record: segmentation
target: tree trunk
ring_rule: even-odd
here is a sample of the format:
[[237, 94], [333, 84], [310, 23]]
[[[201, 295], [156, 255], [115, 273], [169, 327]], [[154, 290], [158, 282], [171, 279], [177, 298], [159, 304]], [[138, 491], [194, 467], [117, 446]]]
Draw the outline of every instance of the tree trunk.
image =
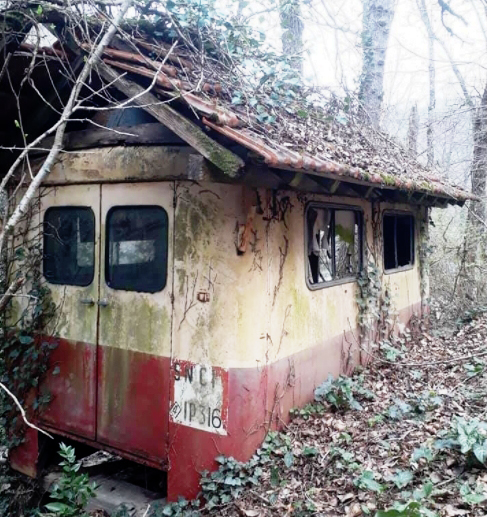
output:
[[471, 172], [472, 193], [480, 197], [482, 201], [475, 201], [470, 203], [465, 234], [463, 265], [459, 281], [459, 289], [470, 305], [476, 305], [485, 287], [485, 281], [480, 273], [478, 266], [485, 262], [486, 252], [486, 205], [485, 200], [487, 172], [487, 83], [479, 106], [473, 109], [472, 121], [473, 141], [473, 154]]
[[383, 86], [386, 55], [390, 30], [395, 10], [395, 0], [363, 0], [363, 31], [362, 35], [363, 55], [363, 68], [360, 83], [359, 98], [365, 113], [374, 127], [379, 127], [383, 93]]
[[304, 25], [302, 21], [300, 0], [280, 0], [280, 21], [282, 34], [281, 34], [283, 53], [290, 58], [293, 67], [301, 77], [303, 73], [303, 33]]
[[482, 201], [473, 203], [470, 209], [471, 217], [476, 220], [479, 230], [485, 234], [485, 225], [480, 222], [485, 222], [486, 214], [485, 196], [486, 192], [487, 166], [487, 84], [486, 84], [481, 101], [480, 105], [475, 111], [473, 123], [473, 138], [474, 144], [472, 166], [471, 176], [472, 188], [473, 193], [482, 198]]
[[434, 166], [434, 114], [436, 102], [435, 75], [435, 57], [434, 44], [435, 36], [432, 28], [431, 23], [426, 6], [425, 0], [420, 0], [419, 7], [422, 20], [426, 28], [428, 36], [429, 66], [429, 98], [428, 113], [427, 136], [427, 166], [431, 168]]
[[408, 139], [408, 147], [413, 156], [417, 158], [417, 144], [419, 128], [419, 122], [417, 106], [416, 105], [411, 108], [409, 120]]

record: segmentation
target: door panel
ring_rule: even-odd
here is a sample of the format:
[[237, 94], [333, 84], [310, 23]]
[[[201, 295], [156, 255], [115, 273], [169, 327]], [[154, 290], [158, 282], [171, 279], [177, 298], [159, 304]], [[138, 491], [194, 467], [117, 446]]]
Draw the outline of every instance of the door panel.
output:
[[52, 298], [58, 309], [56, 318], [51, 322], [46, 334], [59, 345], [50, 356], [50, 370], [40, 388], [42, 393], [49, 393], [52, 399], [41, 417], [44, 422], [57, 428], [91, 439], [95, 439], [96, 399], [96, 362], [98, 282], [99, 274], [99, 219], [100, 185], [72, 186], [46, 189], [41, 196], [41, 219], [44, 229], [44, 252], [43, 271], [51, 292]]
[[98, 374], [97, 441], [153, 459], [165, 459], [168, 427], [170, 349], [171, 343], [172, 250], [173, 206], [173, 184], [166, 182], [129, 185], [117, 184], [102, 186], [101, 218], [105, 230], [102, 234], [101, 255], [102, 271], [100, 283]]

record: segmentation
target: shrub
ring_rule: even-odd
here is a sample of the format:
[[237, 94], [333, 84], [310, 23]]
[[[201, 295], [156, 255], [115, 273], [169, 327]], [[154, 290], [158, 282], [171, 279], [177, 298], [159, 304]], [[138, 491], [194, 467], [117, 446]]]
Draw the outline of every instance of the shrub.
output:
[[349, 409], [362, 410], [361, 404], [357, 401], [356, 397], [370, 399], [374, 398], [373, 393], [362, 387], [362, 377], [353, 378], [341, 376], [335, 379], [331, 376], [315, 390], [315, 401], [320, 402], [326, 401], [339, 410], [344, 410]]
[[88, 515], [84, 511], [90, 498], [94, 496], [97, 487], [95, 483], [90, 483], [88, 475], [79, 473], [81, 463], [77, 462], [74, 448], [61, 443], [59, 454], [63, 459], [59, 464], [62, 468], [63, 472], [58, 482], [54, 484], [50, 497], [54, 501], [44, 506], [49, 513], [44, 515], [44, 517], [50, 516], [63, 517], [84, 517]]

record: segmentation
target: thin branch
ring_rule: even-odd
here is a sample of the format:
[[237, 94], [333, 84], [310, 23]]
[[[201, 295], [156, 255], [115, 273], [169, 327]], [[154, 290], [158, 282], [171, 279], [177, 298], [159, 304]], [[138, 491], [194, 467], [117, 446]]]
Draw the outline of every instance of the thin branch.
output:
[[26, 413], [22, 406], [18, 400], [12, 392], [0, 381], [0, 388], [12, 399], [19, 410], [26, 425], [31, 428], [43, 434], [52, 439], [54, 438], [50, 434], [38, 427], [31, 423], [27, 418]]
[[[49, 173], [56, 159], [62, 148], [63, 140], [68, 121], [77, 101], [82, 88], [88, 77], [93, 67], [101, 57], [104, 50], [111, 41], [123, 19], [133, 0], [124, 0], [122, 6], [98, 45], [87, 60], [71, 92], [67, 103], [57, 126], [53, 146], [37, 174], [30, 184], [26, 192], [4, 227], [0, 237], [0, 255], [5, 243], [6, 236], [11, 233], [21, 218], [26, 212], [38, 188]], [[13, 174], [12, 167], [9, 173]]]

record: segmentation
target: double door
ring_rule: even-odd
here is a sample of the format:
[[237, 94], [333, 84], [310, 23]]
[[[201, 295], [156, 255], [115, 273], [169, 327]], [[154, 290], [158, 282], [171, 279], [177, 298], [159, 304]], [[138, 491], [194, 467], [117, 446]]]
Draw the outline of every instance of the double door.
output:
[[41, 389], [52, 399], [42, 416], [44, 423], [57, 430], [114, 447], [157, 463], [165, 458], [167, 446], [171, 333], [172, 260], [173, 188], [171, 182], [137, 184], [76, 185], [50, 188], [41, 194], [41, 225], [43, 232], [43, 273], [57, 307], [56, 316], [49, 326], [49, 335], [54, 336], [58, 344], [51, 357], [51, 368]]

